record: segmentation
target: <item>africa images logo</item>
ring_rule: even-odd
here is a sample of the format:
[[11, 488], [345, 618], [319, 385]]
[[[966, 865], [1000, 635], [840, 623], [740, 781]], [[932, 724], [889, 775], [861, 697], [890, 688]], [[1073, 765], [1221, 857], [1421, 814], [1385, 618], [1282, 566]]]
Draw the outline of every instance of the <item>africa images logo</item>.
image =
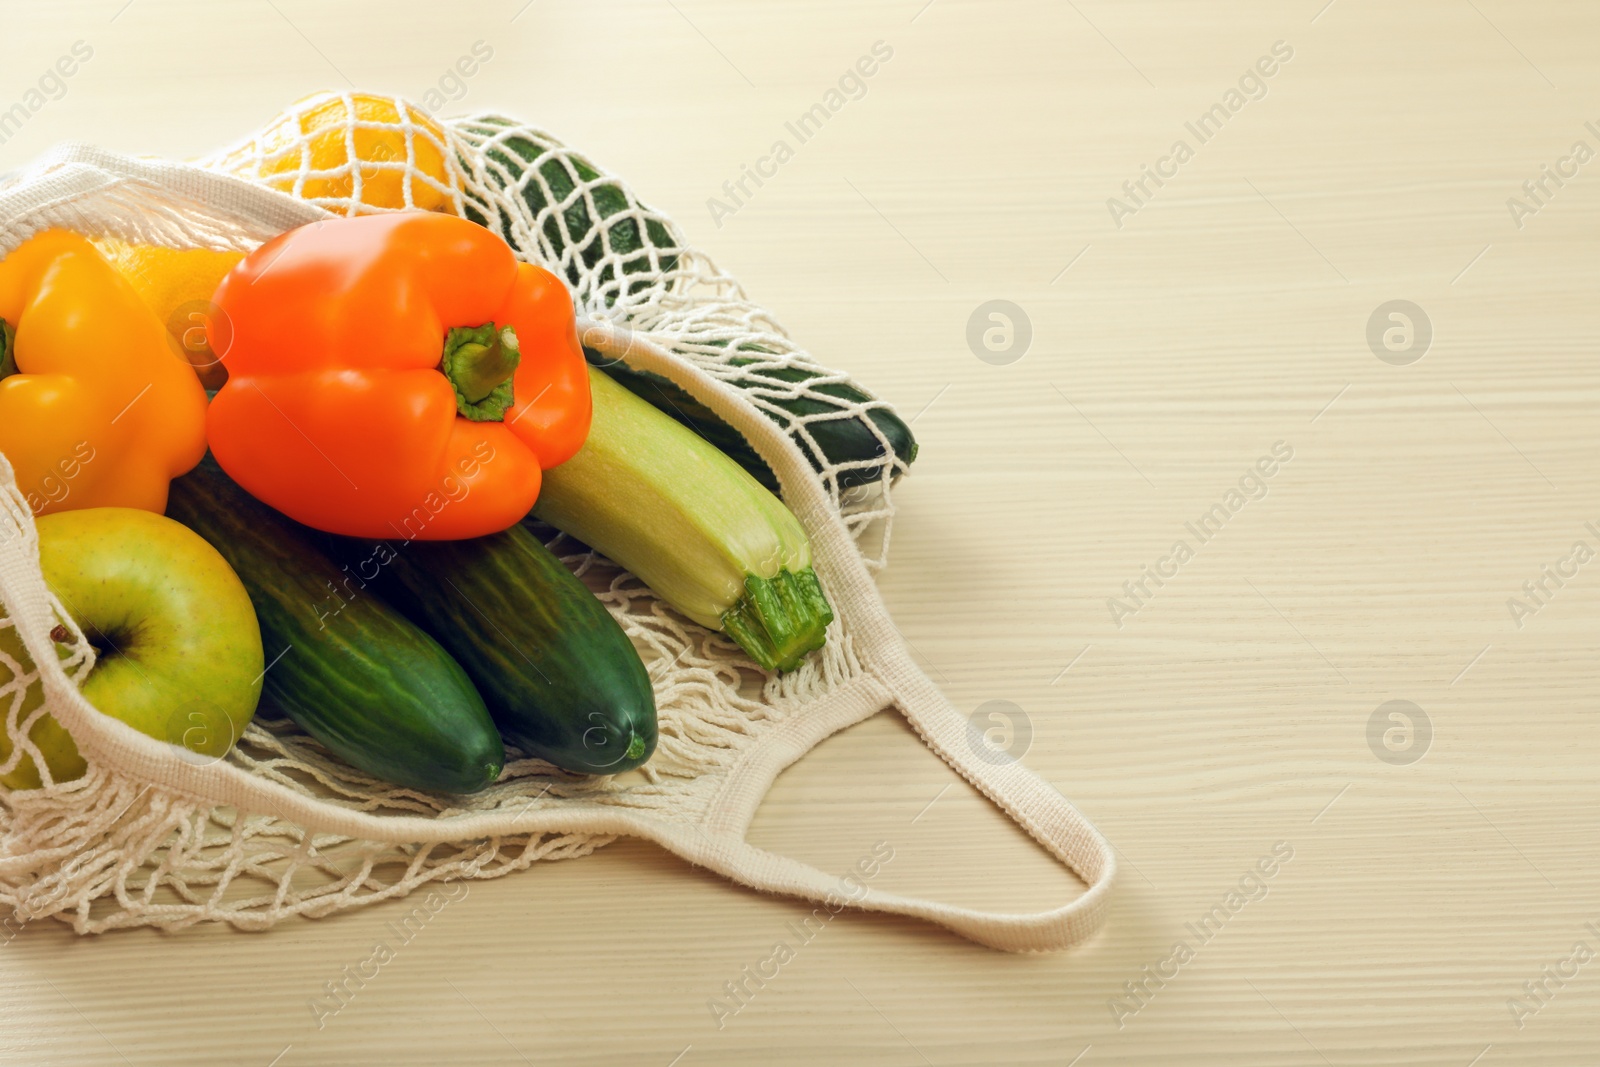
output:
[[1272, 445], [1270, 454], [1259, 457], [1223, 495], [1219, 502], [1214, 503], [1194, 520], [1185, 523], [1185, 529], [1196, 541], [1195, 547], [1185, 538], [1176, 539], [1167, 553], [1141, 568], [1141, 576], [1123, 582], [1123, 597], [1107, 597], [1106, 604], [1111, 621], [1121, 630], [1126, 619], [1140, 612], [1167, 582], [1177, 577], [1182, 567], [1196, 557], [1197, 547], [1208, 543], [1221, 533], [1225, 525], [1251, 502], [1265, 499], [1270, 493], [1269, 480], [1295, 456], [1293, 446], [1280, 439]]
[[797, 148], [812, 140], [832, 117], [840, 112], [849, 102], [864, 99], [869, 90], [868, 82], [894, 55], [894, 48], [881, 39], [872, 44], [869, 54], [863, 54], [822, 94], [822, 98], [783, 126], [789, 137], [778, 137], [769, 147], [768, 152], [756, 158], [753, 164], [741, 164], [739, 176], [723, 183], [721, 190], [726, 199], [710, 196], [705, 203], [712, 221], [719, 230], [724, 219], [737, 213], [767, 181], [777, 176], [780, 167], [795, 157]]
[[1264, 99], [1269, 91], [1267, 80], [1277, 74], [1294, 56], [1294, 48], [1282, 39], [1271, 45], [1270, 55], [1263, 55], [1239, 77], [1236, 87], [1227, 88], [1218, 101], [1205, 110], [1193, 121], [1184, 123], [1185, 129], [1195, 140], [1194, 146], [1183, 136], [1174, 141], [1168, 153], [1156, 159], [1153, 164], [1142, 164], [1138, 176], [1123, 183], [1122, 189], [1125, 199], [1113, 196], [1107, 199], [1106, 204], [1112, 223], [1120, 230], [1127, 216], [1135, 215], [1153, 199], [1157, 190], [1179, 175], [1181, 168], [1195, 157], [1198, 148], [1216, 137], [1231, 118], [1243, 110], [1248, 103]]

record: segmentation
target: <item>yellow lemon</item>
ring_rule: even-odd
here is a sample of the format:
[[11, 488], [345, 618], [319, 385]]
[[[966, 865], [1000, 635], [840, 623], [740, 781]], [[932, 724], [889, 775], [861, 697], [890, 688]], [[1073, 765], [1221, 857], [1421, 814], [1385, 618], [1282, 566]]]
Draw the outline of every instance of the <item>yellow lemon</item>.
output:
[[442, 128], [421, 110], [394, 99], [359, 93], [341, 94], [322, 92], [297, 101], [256, 134], [251, 141], [224, 157], [221, 168], [346, 214], [364, 213], [363, 209], [399, 209], [408, 207], [453, 213], [458, 181], [446, 158], [447, 138]]
[[220, 388], [227, 376], [219, 355], [208, 342], [207, 329], [226, 346], [225, 324], [217, 323], [218, 311], [210, 300], [224, 277], [243, 257], [243, 252], [206, 250], [180, 250], [159, 246], [127, 243], [111, 237], [95, 241], [97, 249], [130, 283], [141, 298], [167, 327], [175, 355], [188, 361], [208, 389]]

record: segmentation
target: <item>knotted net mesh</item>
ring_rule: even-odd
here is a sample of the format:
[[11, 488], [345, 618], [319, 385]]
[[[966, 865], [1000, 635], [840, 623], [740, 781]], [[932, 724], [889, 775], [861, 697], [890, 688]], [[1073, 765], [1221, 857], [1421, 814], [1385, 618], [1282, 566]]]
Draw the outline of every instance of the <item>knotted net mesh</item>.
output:
[[[543, 860], [583, 856], [615, 835], [551, 829], [581, 816], [621, 810], [697, 826], [729, 771], [759, 736], [862, 673], [847, 626], [834, 622], [825, 648], [792, 674], [760, 673], [730, 639], [687, 621], [613, 563], [549, 529], [547, 542], [599, 597], [638, 647], [653, 680], [660, 720], [659, 750], [643, 769], [614, 777], [573, 776], [512, 751], [500, 781], [471, 797], [447, 797], [398, 788], [341, 763], [266, 704], [226, 759], [227, 765], [314, 800], [318, 812], [358, 811], [386, 819], [425, 818], [441, 829], [424, 842], [399, 833], [363, 838], [324, 832], [279, 810], [242, 811], [199, 794], [178, 792], [92, 757], [82, 778], [0, 795], [0, 904], [15, 910], [0, 926], [0, 943], [28, 921], [54, 916], [84, 933], [140, 924], [174, 928], [208, 920], [261, 929], [292, 915], [317, 916], [402, 895], [437, 880], [496, 877]], [[122, 158], [81, 146], [64, 146], [0, 186], [1, 253], [49, 226], [179, 248], [253, 248], [278, 231], [326, 215], [415, 208], [456, 212], [497, 230], [524, 256], [567, 279], [582, 319], [647, 339], [739, 388], [752, 406], [787, 429], [872, 566], [885, 560], [893, 483], [911, 457], [888, 408], [843, 375], [818, 365], [665, 217], [641, 204], [623, 184], [540, 130], [494, 114], [440, 123], [403, 100], [326, 93], [300, 103], [267, 129], [195, 166]], [[63, 687], [93, 668], [93, 651], [56, 599], [31, 613], [24, 591], [40, 588], [36, 539], [28, 507], [0, 463], [0, 705], [13, 752], [1, 775], [26, 755], [43, 767], [30, 733], [61, 702]], [[42, 649], [57, 622], [72, 634], [73, 658], [41, 668], [29, 660], [21, 638]], [[628, 348], [609, 330], [584, 333], [597, 362], [623, 361]], [[288, 202], [212, 176], [231, 174], [299, 198]], [[469, 818], [479, 832], [455, 836], [449, 827]], [[854, 452], [840, 457], [841, 430], [854, 435]]]

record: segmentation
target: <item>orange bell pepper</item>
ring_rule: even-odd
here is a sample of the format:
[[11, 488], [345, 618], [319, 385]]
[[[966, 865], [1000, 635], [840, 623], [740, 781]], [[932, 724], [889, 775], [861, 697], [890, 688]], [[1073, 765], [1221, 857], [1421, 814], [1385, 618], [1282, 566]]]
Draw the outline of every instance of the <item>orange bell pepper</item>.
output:
[[372, 538], [460, 539], [498, 532], [525, 517], [538, 495], [543, 471], [576, 453], [588, 432], [592, 404], [570, 296], [560, 281], [542, 268], [518, 262], [502, 238], [464, 219], [435, 213], [393, 213], [322, 221], [280, 235], [245, 258], [220, 286], [213, 300], [221, 312], [208, 327], [230, 377], [210, 405], [207, 436], [217, 462], [251, 494], [306, 525], [333, 533]]
[[165, 507], [169, 481], [194, 467], [204, 455], [206, 395], [184, 357], [169, 344], [167, 329], [116, 270], [82, 237], [66, 230], [50, 230], [30, 238], [0, 262], [0, 448], [13, 466], [19, 487], [35, 513], [117, 505], [161, 513]]

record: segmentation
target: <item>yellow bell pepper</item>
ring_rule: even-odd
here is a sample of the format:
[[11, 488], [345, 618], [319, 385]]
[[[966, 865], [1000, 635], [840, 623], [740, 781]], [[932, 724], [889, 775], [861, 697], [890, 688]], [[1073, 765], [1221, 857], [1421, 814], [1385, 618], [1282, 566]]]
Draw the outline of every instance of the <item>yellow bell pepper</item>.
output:
[[90, 507], [117, 506], [164, 512], [169, 481], [195, 467], [205, 452], [206, 394], [181, 352], [170, 343], [166, 329], [124, 278], [83, 237], [65, 230], [50, 230], [30, 238], [0, 262], [0, 450], [11, 462], [21, 491], [36, 514]]
[[[446, 157], [449, 142], [443, 129], [422, 110], [391, 98], [362, 93], [341, 94], [324, 91], [295, 102], [240, 147], [230, 151], [216, 164], [223, 170], [349, 215], [371, 213], [363, 209], [387, 210], [409, 208], [454, 213], [460, 182]], [[416, 173], [408, 173], [408, 160]]]

